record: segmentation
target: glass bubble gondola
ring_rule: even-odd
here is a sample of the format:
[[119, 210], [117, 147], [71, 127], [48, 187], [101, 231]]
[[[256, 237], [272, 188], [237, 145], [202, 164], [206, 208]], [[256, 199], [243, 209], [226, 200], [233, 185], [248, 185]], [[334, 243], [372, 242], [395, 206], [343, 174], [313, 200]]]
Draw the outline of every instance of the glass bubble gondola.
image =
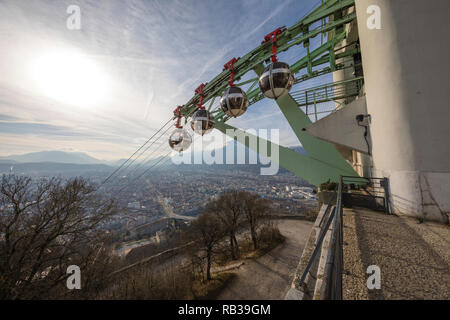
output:
[[264, 70], [259, 79], [259, 87], [262, 93], [267, 97], [272, 99], [276, 99], [283, 95], [288, 93], [292, 87], [294, 81], [294, 77], [290, 68], [288, 64], [281, 62], [275, 62], [268, 65]]
[[220, 100], [220, 105], [223, 112], [229, 116], [234, 117], [238, 117], [243, 114], [247, 110], [249, 103], [246, 93], [242, 89], [238, 87], [229, 87], [224, 93]]
[[192, 142], [192, 138], [190, 134], [185, 130], [181, 128], [176, 128], [172, 133], [169, 138], [169, 146], [174, 150], [178, 152], [181, 152], [189, 148]]
[[204, 134], [208, 133], [214, 129], [215, 124], [215, 120], [213, 115], [208, 111], [204, 109], [199, 109], [193, 114], [191, 122], [191, 127], [194, 132], [203, 136]]

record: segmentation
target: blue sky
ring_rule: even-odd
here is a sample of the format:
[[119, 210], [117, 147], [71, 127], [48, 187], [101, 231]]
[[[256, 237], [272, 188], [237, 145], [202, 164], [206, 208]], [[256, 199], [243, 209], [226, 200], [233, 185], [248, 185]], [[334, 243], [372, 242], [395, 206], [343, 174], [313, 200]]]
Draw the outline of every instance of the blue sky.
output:
[[[170, 118], [175, 107], [188, 101], [199, 84], [210, 80], [222, 70], [223, 64], [233, 57], [240, 57], [259, 45], [265, 34], [282, 25], [291, 26], [315, 6], [318, 0], [246, 0], [236, 1], [180, 0], [160, 0], [48, 1], [2, 0], [0, 4], [0, 68], [2, 75], [0, 82], [0, 156], [46, 150], [82, 151], [100, 159], [111, 160], [127, 157], [157, 129]], [[103, 92], [101, 99], [91, 104], [58, 99], [43, 93], [40, 80], [47, 72], [40, 70], [38, 76], [31, 74], [31, 67], [43, 53], [62, 48], [86, 56], [103, 77], [98, 79], [88, 73], [83, 73], [85, 86], [94, 88], [101, 83]], [[280, 143], [286, 145], [300, 145], [273, 101], [266, 99], [249, 108], [245, 115], [229, 123], [241, 128], [284, 128], [280, 132]], [[67, 6], [77, 4], [81, 10], [81, 30], [69, 30], [66, 26]], [[289, 51], [289, 55], [302, 54], [303, 47], [296, 52]], [[67, 70], [77, 73], [71, 66]]]

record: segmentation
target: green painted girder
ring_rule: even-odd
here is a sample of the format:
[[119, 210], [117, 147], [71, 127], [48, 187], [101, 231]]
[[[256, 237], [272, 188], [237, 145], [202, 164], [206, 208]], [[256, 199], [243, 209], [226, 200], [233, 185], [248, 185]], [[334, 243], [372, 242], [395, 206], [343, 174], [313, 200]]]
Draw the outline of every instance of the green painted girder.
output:
[[[313, 123], [310, 119], [300, 108], [291, 95], [287, 94], [276, 100], [277, 104], [308, 155], [306, 156], [298, 153], [286, 147], [279, 146], [279, 158], [268, 157], [274, 162], [312, 184], [319, 186], [320, 184], [329, 180], [338, 182], [341, 175], [345, 175], [358, 176], [352, 167], [342, 156], [337, 150], [333, 144], [316, 138], [301, 129]], [[245, 132], [222, 122], [216, 122], [216, 128], [227, 135], [227, 129], [232, 129], [236, 132]], [[250, 139], [244, 141], [245, 145], [251, 149]], [[259, 140], [265, 140], [258, 137], [258, 142], [255, 146], [259, 146]], [[260, 153], [257, 147], [256, 152]]]
[[[357, 15], [354, 13], [348, 14], [339, 19], [332, 21], [312, 31], [307, 31], [310, 25], [328, 16], [332, 13], [339, 12], [343, 9], [354, 5], [354, 0], [328, 0], [294, 25], [288, 29], [277, 38], [278, 48], [277, 52], [279, 53], [287, 50], [293, 46], [309, 41], [309, 39], [337, 28], [355, 19]], [[235, 79], [237, 81], [248, 72], [255, 69], [263, 67], [263, 63], [272, 55], [270, 42], [262, 44], [239, 59], [235, 65]], [[205, 103], [217, 96], [221, 95], [228, 85], [228, 80], [230, 72], [227, 70], [222, 72], [209, 82], [208, 82], [203, 90], [205, 94], [204, 101]], [[200, 97], [199, 95], [194, 95], [184, 106], [180, 113], [186, 118], [190, 117], [196, 109], [196, 105]]]
[[[279, 47], [277, 52], [287, 51], [290, 47], [301, 44], [310, 39], [315, 37], [321, 33], [324, 33], [335, 29], [339, 27], [356, 19], [356, 13], [351, 13], [337, 20], [328, 22], [327, 24], [319, 28], [305, 34], [297, 37], [288, 43], [284, 44]], [[334, 40], [333, 36], [330, 40]]]
[[[305, 155], [288, 148], [243, 131], [223, 122], [216, 122], [215, 128], [234, 139], [237, 140], [237, 135], [242, 134], [247, 136], [250, 138], [245, 140], [245, 145], [250, 149], [260, 154], [266, 155], [270, 160], [301, 178], [316, 186], [320, 186], [320, 184], [329, 180], [332, 181], [338, 182], [341, 175], [353, 175], [355, 174], [353, 170], [349, 171], [343, 170], [335, 165], [334, 163], [326, 162], [320, 159], [316, 159], [309, 155]], [[279, 158], [269, 153], [273, 146], [278, 148], [279, 152]], [[267, 146], [267, 150], [260, 150], [259, 147], [262, 144]], [[256, 144], [254, 145], [247, 143], [252, 139], [256, 139]], [[231, 130], [234, 134], [229, 134]]]
[[315, 138], [302, 129], [312, 124], [312, 122], [309, 117], [302, 111], [297, 103], [290, 94], [286, 94], [276, 100], [277, 104], [297, 137], [305, 150], [310, 157], [331, 165], [342, 173], [339, 174], [345, 175], [350, 174], [357, 175], [352, 167], [337, 150], [333, 144], [316, 138]]
[[[330, 164], [337, 172], [332, 176], [346, 175], [350, 174], [358, 176], [352, 167], [337, 150], [333, 144], [316, 138], [312, 136], [302, 129], [313, 123], [308, 116], [303, 112], [298, 104], [290, 94], [285, 94], [277, 99], [276, 102], [287, 121], [305, 150], [310, 157], [321, 162]], [[334, 41], [342, 41], [346, 34], [338, 36]], [[327, 48], [320, 50], [321, 51]], [[325, 182], [326, 180], [321, 181]]]
[[[330, 57], [332, 52], [334, 52], [334, 48], [336, 44], [344, 40], [346, 36], [346, 32], [343, 32], [334, 39], [328, 41], [322, 45], [311, 52], [310, 54], [303, 57], [291, 66], [291, 70], [296, 73], [309, 65], [315, 66], [323, 64], [331, 60]], [[264, 97], [262, 93], [259, 88], [255, 88], [255, 89], [247, 93], [250, 104], [260, 100]], [[345, 52], [336, 56], [336, 58], [341, 58], [349, 55], [354, 54], [353, 50], [352, 52]], [[336, 70], [336, 65], [331, 63], [329, 71], [332, 72]], [[313, 73], [311, 74], [307, 74], [307, 80], [317, 75]], [[259, 68], [254, 70], [258, 75], [263, 71]], [[329, 52], [328, 55], [323, 56], [327, 52]], [[356, 52], [360, 49], [356, 49], [355, 52]]]
[[[326, 67], [320, 70], [314, 70], [312, 74], [305, 74], [299, 77], [295, 78], [294, 82], [295, 84], [329, 73], [345, 68], [345, 64], [336, 64], [334, 68], [331, 68], [331, 66]], [[235, 84], [238, 86], [244, 84], [253, 82], [252, 86], [246, 92], [249, 99], [249, 106], [265, 98], [265, 97], [259, 89], [260, 88], [253, 89], [258, 82], [258, 78], [254, 78], [239, 84]], [[221, 121], [228, 121], [230, 118], [224, 114], [220, 107], [212, 111], [214, 115], [216, 120]], [[354, 48], [356, 49], [346, 51], [342, 53], [336, 54], [336, 59], [340, 59], [348, 56], [352, 56], [360, 52], [360, 48]], [[326, 54], [311, 62], [313, 66], [322, 65], [330, 60], [327, 54]], [[255, 69], [255, 72], [258, 74], [263, 71], [264, 67], [262, 69], [260, 68]], [[324, 46], [328, 45], [325, 42]]]
[[[334, 49], [335, 44], [345, 39], [347, 33], [343, 32], [333, 40], [328, 41], [311, 52], [310, 54], [303, 57], [295, 63], [290, 66], [292, 72], [295, 73], [299, 72], [303, 68], [307, 67], [309, 61], [311, 61], [311, 65], [314, 59], [318, 58], [326, 52]], [[260, 89], [256, 88], [248, 94], [249, 101], [250, 100], [261, 93]], [[262, 72], [261, 68], [254, 70], [259, 76]]]
[[337, 11], [335, 9], [337, 5], [340, 9], [344, 9], [349, 7], [353, 5], [354, 4], [354, 0], [331, 0], [333, 1], [328, 1], [324, 3], [311, 13], [309, 14], [307, 18], [303, 20], [304, 25], [305, 24], [310, 24], [327, 17], [331, 15], [333, 13]]
[[[324, 182], [329, 181], [339, 182], [339, 177], [349, 175], [354, 176], [358, 176], [352, 166], [346, 161], [333, 144], [316, 138], [315, 138], [302, 129], [313, 123], [308, 116], [303, 112], [297, 103], [289, 93], [277, 98], [276, 102], [287, 121], [305, 150], [308, 156], [299, 157], [297, 152], [287, 148], [279, 146], [279, 160], [271, 157], [271, 160], [276, 162], [283, 167], [312, 184], [318, 186]], [[232, 129], [222, 122], [218, 122], [220, 127], [215, 127], [227, 135], [226, 129]], [[244, 144], [250, 148], [249, 143], [245, 139]], [[305, 167], [308, 169], [315, 168], [311, 171], [305, 171]], [[233, 128], [235, 131], [240, 129]], [[253, 150], [259, 153], [261, 153], [257, 150]]]
[[334, 53], [334, 48], [336, 44], [342, 41], [346, 38], [346, 32], [344, 32], [338, 35], [334, 39], [327, 41], [327, 42], [311, 52], [310, 53], [310, 54], [304, 57], [295, 63], [291, 66], [291, 70], [295, 73], [299, 71], [301, 69], [305, 67], [307, 67], [308, 63], [312, 63], [313, 60], [319, 57], [326, 52]]
[[[351, 166], [336, 149], [332, 144], [313, 137], [301, 129], [312, 123], [309, 118], [290, 95], [286, 95], [277, 99], [277, 104], [302, 145], [305, 149], [308, 155], [303, 155], [285, 147], [279, 146], [279, 157], [268, 157], [273, 161], [302, 178], [317, 186], [328, 180], [338, 182], [341, 175], [353, 176], [357, 175]], [[289, 50], [292, 47], [300, 44], [309, 45], [309, 40], [321, 34], [334, 30], [356, 19], [356, 13], [345, 14], [338, 17], [335, 13], [342, 13], [342, 9], [355, 5], [353, 0], [328, 0], [303, 18], [295, 25], [289, 28], [277, 38], [278, 49], [277, 53]], [[308, 50], [308, 54], [291, 66], [292, 73], [297, 73], [302, 69], [309, 66], [308, 78], [315, 76], [311, 66], [329, 62], [329, 72], [336, 70], [335, 61], [337, 57], [334, 52], [336, 44], [345, 39], [346, 35], [345, 31], [336, 35], [332, 32], [327, 42], [314, 50]], [[272, 54], [270, 43], [264, 43], [238, 60], [234, 67], [236, 81], [252, 70], [258, 74], [264, 70], [264, 62], [268, 60]], [[221, 95], [228, 85], [230, 71], [226, 70], [221, 73], [208, 83], [203, 90], [205, 94], [204, 101], [205, 103], [217, 96]], [[214, 110], [216, 122], [216, 128], [228, 135], [227, 129], [233, 129], [237, 132], [244, 132], [226, 124], [223, 120], [227, 120], [221, 111]], [[196, 104], [201, 96], [195, 94], [185, 105], [181, 112], [184, 117], [190, 117], [196, 109]], [[318, 28], [309, 31], [310, 25], [333, 14], [336, 18]], [[248, 91], [249, 99], [263, 98], [259, 88]], [[250, 148], [255, 148], [245, 140], [245, 145]], [[258, 142], [265, 139], [257, 137]], [[256, 152], [260, 153], [256, 145]], [[254, 81], [253, 86], [258, 82]], [[265, 140], [266, 143], [272, 144]]]

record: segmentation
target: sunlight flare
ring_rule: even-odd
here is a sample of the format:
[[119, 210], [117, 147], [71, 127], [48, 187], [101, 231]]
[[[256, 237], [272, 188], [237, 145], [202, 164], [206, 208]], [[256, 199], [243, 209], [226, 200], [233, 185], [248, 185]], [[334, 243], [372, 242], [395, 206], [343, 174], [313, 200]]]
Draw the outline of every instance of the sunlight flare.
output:
[[53, 49], [38, 55], [32, 62], [30, 68], [31, 77], [37, 88], [40, 93], [64, 103], [81, 107], [89, 107], [97, 105], [105, 99], [107, 94], [107, 80], [104, 74], [95, 61], [90, 58], [86, 55], [74, 50], [64, 49]]

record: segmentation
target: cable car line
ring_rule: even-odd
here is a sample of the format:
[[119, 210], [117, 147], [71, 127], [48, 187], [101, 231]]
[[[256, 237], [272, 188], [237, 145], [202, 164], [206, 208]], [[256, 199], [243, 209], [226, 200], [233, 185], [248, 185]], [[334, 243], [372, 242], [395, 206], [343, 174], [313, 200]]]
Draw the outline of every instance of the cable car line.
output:
[[133, 184], [157, 165], [173, 151], [170, 150], [169, 152], [160, 159], [157, 162], [147, 169], [140, 175], [134, 179], [127, 185], [125, 186], [121, 189], [119, 191], [116, 195], [118, 195], [121, 193], [131, 185]]
[[[125, 167], [122, 169], [124, 170], [128, 169], [138, 158], [142, 156], [158, 141], [172, 128], [170, 127], [168, 127], [163, 133], [148, 146], [147, 147], [143, 152], [134, 159]], [[136, 171], [136, 169], [145, 163], [149, 158], [151, 154], [154, 154], [155, 150], [149, 154], [142, 162], [138, 163], [137, 163], [132, 172]], [[159, 149], [159, 148], [160, 147], [156, 148]]]
[[113, 172], [102, 182], [100, 186], [104, 185], [111, 177], [115, 174], [140, 150], [151, 141], [152, 138], [157, 134], [166, 126], [173, 120], [171, 119], [170, 119], [157, 131], [140, 147], [124, 162]]
[[[161, 148], [161, 146], [165, 145], [165, 143], [161, 143], [160, 145], [155, 148], [157, 149], [155, 149], [146, 156], [144, 160], [136, 165], [129, 174], [131, 176], [135, 173], [136, 173], [139, 168], [144, 165], [145, 165], [146, 162], [149, 161], [151, 156], [157, 151]], [[155, 140], [155, 142], [159, 140], [167, 131], [171, 129], [171, 127], [169, 127], [165, 132], [164, 134], [162, 134], [158, 140]]]
[[[146, 170], [140, 175], [134, 179], [121, 189], [120, 189], [118, 194], [122, 192], [123, 192], [123, 190], [130, 186], [137, 181], [143, 176], [149, 172], [153, 169], [155, 169], [159, 166], [162, 166], [168, 162], [171, 158], [167, 158], [168, 156], [172, 151], [171, 151], [165, 155], [149, 168]], [[194, 142], [201, 136], [196, 136], [193, 141]], [[166, 158], [165, 161], [161, 162], [164, 158]], [[155, 149], [153, 153], [156, 151]], [[160, 146], [163, 145], [162, 143]]]

